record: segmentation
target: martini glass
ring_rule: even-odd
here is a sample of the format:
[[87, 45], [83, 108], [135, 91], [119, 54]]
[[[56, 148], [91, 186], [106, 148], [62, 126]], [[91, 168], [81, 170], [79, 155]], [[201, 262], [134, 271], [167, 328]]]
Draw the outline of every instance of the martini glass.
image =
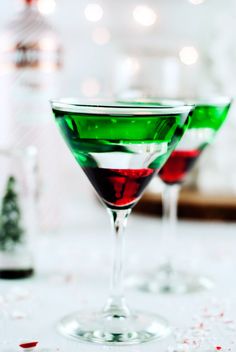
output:
[[168, 160], [160, 171], [159, 176], [165, 185], [162, 194], [163, 211], [162, 226], [163, 238], [166, 255], [166, 260], [156, 271], [138, 278], [134, 279], [134, 285], [144, 291], [156, 293], [158, 292], [167, 293], [184, 293], [197, 291], [210, 288], [214, 285], [209, 278], [176, 268], [173, 260], [176, 256], [176, 247], [177, 239], [176, 235], [177, 225], [177, 208], [179, 191], [187, 176], [206, 147], [212, 143], [216, 134], [221, 127], [227, 116], [231, 103], [230, 98], [216, 98], [207, 100], [196, 99], [192, 101], [195, 106], [188, 129], [177, 147], [171, 154]]
[[110, 295], [106, 304], [102, 310], [97, 312], [87, 312], [79, 311], [62, 319], [59, 325], [60, 332], [66, 336], [76, 338], [80, 340], [111, 345], [134, 344], [162, 338], [171, 332], [168, 323], [162, 318], [153, 313], [137, 312], [131, 312], [125, 301], [123, 290], [123, 279], [124, 231], [129, 214], [141, 196], [145, 188], [161, 167], [182, 136], [188, 124], [188, 116], [193, 106], [170, 107], [140, 106], [136, 105], [128, 106], [117, 103], [82, 103], [73, 99], [63, 99], [56, 101], [52, 101], [52, 109], [58, 126], [73, 155], [90, 181], [109, 213], [114, 234], [114, 254]]

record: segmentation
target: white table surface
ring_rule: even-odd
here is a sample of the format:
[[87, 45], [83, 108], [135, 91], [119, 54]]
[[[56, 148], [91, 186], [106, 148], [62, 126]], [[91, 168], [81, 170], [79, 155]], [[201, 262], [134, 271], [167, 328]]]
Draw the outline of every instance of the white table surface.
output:
[[[222, 352], [229, 351], [236, 352], [236, 333], [234, 329], [234, 319], [236, 322], [236, 224], [220, 223], [180, 222], [178, 229], [178, 242], [176, 250], [184, 265], [191, 269], [210, 276], [215, 282], [215, 288], [210, 291], [185, 295], [159, 295], [143, 293], [130, 288], [126, 290], [127, 299], [131, 308], [157, 313], [167, 318], [172, 326], [176, 327], [179, 337], [177, 342], [174, 335], [162, 341], [143, 344], [130, 347], [110, 347], [81, 343], [61, 337], [56, 330], [56, 324], [60, 318], [68, 313], [85, 308], [101, 308], [105, 302], [108, 294], [109, 278], [111, 263], [111, 237], [109, 231], [109, 220], [103, 209], [96, 205], [89, 212], [85, 209], [78, 214], [79, 220], [78, 230], [68, 229], [61, 233], [42, 235], [36, 239], [34, 248], [37, 267], [37, 274], [33, 279], [13, 281], [0, 280], [0, 351], [18, 351], [18, 344], [23, 340], [32, 340], [37, 339], [40, 343], [38, 351], [46, 351], [63, 352], [121, 350], [132, 352], [146, 351], [151, 352], [178, 351], [205, 351], [205, 349], [181, 349], [177, 345], [179, 340], [191, 335], [190, 328], [201, 322], [203, 311], [207, 309], [214, 315], [224, 315], [221, 321], [212, 319], [207, 324], [211, 327], [207, 337], [210, 341], [207, 351], [215, 351], [217, 346], [222, 347]], [[132, 214], [129, 220], [126, 237], [126, 274], [130, 275], [154, 268], [161, 256], [160, 243], [160, 222], [159, 218], [148, 217]], [[230, 329], [226, 324], [230, 320]]]

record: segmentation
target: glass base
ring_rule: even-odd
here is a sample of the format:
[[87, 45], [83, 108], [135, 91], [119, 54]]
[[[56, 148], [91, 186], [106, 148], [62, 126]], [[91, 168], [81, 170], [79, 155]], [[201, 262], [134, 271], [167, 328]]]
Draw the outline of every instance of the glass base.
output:
[[171, 333], [170, 327], [166, 320], [156, 315], [138, 312], [128, 315], [127, 317], [114, 315], [108, 315], [103, 312], [98, 313], [90, 312], [77, 312], [62, 319], [58, 326], [59, 332], [65, 336], [87, 342], [110, 345], [128, 345], [141, 343], [164, 338]]
[[210, 278], [200, 275], [194, 273], [177, 270], [171, 270], [166, 266], [161, 266], [153, 275], [149, 274], [141, 276], [131, 277], [127, 282], [128, 287], [134, 287], [144, 292], [155, 293], [161, 293], [165, 294], [172, 293], [177, 293], [181, 294], [186, 293], [192, 293], [212, 289], [214, 285]]

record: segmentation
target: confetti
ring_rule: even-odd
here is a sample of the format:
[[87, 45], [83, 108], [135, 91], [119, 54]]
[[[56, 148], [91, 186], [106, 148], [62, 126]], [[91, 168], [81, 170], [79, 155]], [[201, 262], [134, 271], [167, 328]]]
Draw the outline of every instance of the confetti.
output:
[[27, 316], [27, 314], [21, 311], [13, 311], [10, 315], [12, 319], [14, 319], [18, 320], [25, 319]]
[[172, 352], [205, 352], [222, 351], [233, 352], [231, 347], [235, 338], [236, 324], [234, 320], [227, 316], [227, 310], [221, 308], [225, 308], [225, 304], [221, 304], [217, 301], [203, 308], [198, 316], [195, 315], [192, 320], [193, 323], [185, 329], [177, 329], [175, 332], [175, 345], [168, 348]]
[[77, 278], [75, 274], [71, 273], [53, 273], [51, 277], [50, 276], [50, 280], [52, 283], [59, 284], [66, 284], [75, 283], [77, 280]]
[[10, 290], [6, 296], [7, 300], [10, 301], [18, 301], [25, 300], [29, 298], [30, 298], [31, 294], [30, 290], [20, 287], [14, 287], [14, 288]]
[[30, 352], [28, 351], [33, 351], [38, 344], [38, 342], [36, 341], [32, 341], [30, 342], [26, 342], [19, 344], [19, 348], [20, 347], [24, 350]]

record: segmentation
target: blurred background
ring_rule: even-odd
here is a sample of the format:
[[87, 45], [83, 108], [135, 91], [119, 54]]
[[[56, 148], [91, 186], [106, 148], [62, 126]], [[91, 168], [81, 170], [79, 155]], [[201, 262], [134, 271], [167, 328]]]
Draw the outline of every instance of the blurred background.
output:
[[[146, 95], [163, 96], [172, 98], [197, 96], [228, 95], [234, 97], [236, 88], [236, 51], [234, 43], [236, 3], [232, 0], [228, 0], [227, 4], [219, 0], [152, 0], [146, 1], [128, 0], [97, 0], [7, 0], [0, 3], [0, 90], [1, 114], [0, 147], [25, 147], [32, 144], [38, 148], [38, 212], [42, 229], [51, 230], [77, 223], [79, 217], [89, 209], [93, 200], [93, 194], [90, 186], [68, 151], [54, 125], [48, 100], [58, 96], [79, 96], [88, 98], [112, 96], [130, 98]], [[204, 154], [189, 183], [196, 189], [201, 192], [218, 196], [236, 195], [236, 156], [234, 152], [236, 127], [235, 110], [233, 105], [228, 121], [218, 135], [214, 144]], [[158, 191], [158, 183], [150, 191]]]

